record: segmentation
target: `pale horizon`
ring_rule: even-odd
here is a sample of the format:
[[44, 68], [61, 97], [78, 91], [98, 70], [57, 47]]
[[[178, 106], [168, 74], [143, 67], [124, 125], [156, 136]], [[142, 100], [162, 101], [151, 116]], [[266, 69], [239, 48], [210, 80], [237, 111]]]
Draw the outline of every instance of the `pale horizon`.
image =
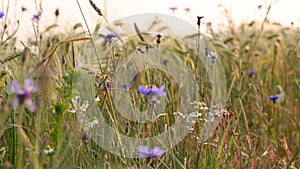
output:
[[[249, 22], [253, 20], [257, 21], [262, 20], [266, 10], [265, 0], [253, 0], [249, 1], [231, 0], [213, 0], [209, 1], [195, 0], [154, 0], [150, 1], [146, 0], [114, 0], [104, 1], [94, 0], [97, 6], [101, 9], [107, 18], [108, 22], [112, 22], [117, 19], [135, 14], [150, 13], [157, 13], [173, 15], [194, 24], [196, 16], [200, 15], [205, 17], [204, 22], [211, 22], [215, 28], [220, 24], [224, 24], [224, 18], [221, 14], [219, 4], [225, 5], [231, 12], [234, 21], [237, 25], [243, 22]], [[83, 19], [78, 6], [76, 0], [66, 0], [62, 1], [58, 0], [52, 0], [50, 1], [41, 1], [42, 3], [43, 13], [40, 22], [41, 28], [51, 25], [55, 22], [55, 17], [54, 13], [56, 9], [59, 9], [60, 13], [58, 20], [59, 27], [63, 30], [68, 27], [71, 27], [77, 23], [83, 23]], [[16, 20], [20, 20], [20, 28], [17, 34], [19, 38], [31, 36], [33, 35], [32, 23], [31, 21], [32, 15], [38, 12], [38, 8], [35, 6], [34, 1], [28, 2], [25, 0], [11, 0], [10, 3], [8, 17], [11, 23], [16, 25]], [[285, 26], [290, 26], [292, 21], [298, 28], [300, 19], [300, 14], [297, 9], [300, 5], [300, 1], [286, 0], [279, 0], [273, 7], [269, 16], [270, 22], [278, 22]], [[93, 28], [97, 22], [101, 19], [89, 4], [88, 0], [83, 1], [79, 0], [80, 5], [81, 5], [89, 26]], [[0, 11], [6, 12], [6, 5], [7, 1], [3, 1], [0, 7]], [[173, 13], [168, 7], [177, 7], [178, 9]], [[22, 6], [28, 9], [24, 12], [21, 11]], [[186, 12], [184, 8], [190, 8], [190, 13]], [[262, 5], [262, 8], [259, 10], [257, 5]]]

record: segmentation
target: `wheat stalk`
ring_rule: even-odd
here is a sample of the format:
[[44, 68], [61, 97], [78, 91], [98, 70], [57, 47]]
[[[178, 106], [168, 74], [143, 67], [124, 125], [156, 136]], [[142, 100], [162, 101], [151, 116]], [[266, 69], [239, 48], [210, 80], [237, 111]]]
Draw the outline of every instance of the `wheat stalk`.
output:
[[90, 3], [93, 8], [98, 14], [98, 15], [103, 16], [103, 15], [102, 11], [98, 8], [92, 0], [89, 0]]
[[134, 23], [134, 27], [137, 34], [141, 41], [145, 42], [144, 36], [143, 36], [138, 27], [136, 23]]

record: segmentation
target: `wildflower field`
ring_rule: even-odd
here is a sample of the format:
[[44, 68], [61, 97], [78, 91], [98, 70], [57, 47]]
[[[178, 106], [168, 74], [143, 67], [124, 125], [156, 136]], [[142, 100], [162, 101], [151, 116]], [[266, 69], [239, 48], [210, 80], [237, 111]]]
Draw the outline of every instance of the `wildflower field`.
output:
[[[22, 12], [32, 12], [32, 18], [28, 20], [32, 25], [34, 35], [21, 43], [21, 47], [17, 46], [19, 42], [15, 34], [19, 28], [10, 21], [9, 7], [0, 10], [0, 168], [51, 168], [67, 169], [84, 168], [106, 169], [125, 168], [137, 169], [142, 168], [188, 169], [217, 168], [275, 168], [296, 169], [300, 167], [300, 26], [293, 22], [288, 27], [272, 21], [268, 18], [275, 1], [258, 6], [258, 10], [265, 9], [265, 15], [259, 19], [237, 25], [232, 22], [231, 14], [224, 8], [224, 26], [217, 30], [200, 14], [193, 17], [193, 25], [171, 16], [158, 14], [141, 14], [114, 21], [107, 20], [103, 10], [98, 7], [93, 0], [84, 2], [89, 3], [99, 17], [97, 25], [92, 28], [85, 23], [75, 23], [61, 32], [56, 22], [43, 27], [39, 24], [48, 9], [33, 12], [22, 6]], [[57, 18], [61, 17], [58, 9], [52, 13]], [[175, 13], [178, 7], [171, 7], [168, 9]], [[81, 18], [86, 22], [84, 11]], [[186, 13], [191, 10], [185, 7]]]

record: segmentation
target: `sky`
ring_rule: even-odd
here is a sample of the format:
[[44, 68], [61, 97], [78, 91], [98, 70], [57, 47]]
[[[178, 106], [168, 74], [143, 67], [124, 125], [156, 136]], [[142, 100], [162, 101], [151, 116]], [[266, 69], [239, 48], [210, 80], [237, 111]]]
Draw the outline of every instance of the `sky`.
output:
[[[233, 18], [236, 23], [247, 22], [254, 20], [262, 20], [267, 7], [265, 2], [269, 2], [271, 0], [94, 0], [97, 6], [102, 10], [109, 22], [127, 16], [144, 13], [159, 13], [172, 15], [180, 18], [195, 24], [195, 17], [199, 15], [204, 16], [205, 18], [204, 22], [212, 22], [214, 26], [224, 23], [224, 18], [220, 11], [219, 4], [226, 6], [226, 8], [230, 10]], [[77, 23], [83, 23], [83, 18], [81, 14], [76, 0], [1, 0], [0, 7], [0, 11], [4, 11], [10, 20], [10, 25], [16, 25], [16, 20], [20, 20], [20, 28], [17, 34], [20, 38], [24, 37], [33, 36], [33, 31], [31, 19], [33, 14], [37, 13], [40, 9], [35, 5], [35, 1], [39, 4], [41, 1], [43, 13], [40, 23], [42, 28], [50, 25], [55, 22], [54, 13], [56, 9], [60, 9], [60, 15], [57, 21], [62, 28], [70, 27]], [[282, 23], [284, 25], [290, 25], [291, 22], [294, 22], [296, 26], [299, 26], [300, 18], [300, 14], [299, 10], [300, 2], [299, 0], [278, 0], [271, 10], [270, 16], [270, 20]], [[92, 8], [87, 0], [78, 0], [80, 5], [82, 6], [83, 12], [86, 17], [88, 24], [92, 27], [101, 19]], [[173, 13], [168, 7], [177, 7], [178, 9]], [[10, 3], [8, 13], [6, 13], [7, 5], [8, 1]], [[21, 7], [25, 7], [27, 9], [25, 12], [21, 12]], [[191, 8], [189, 13], [184, 10], [186, 8]], [[259, 11], [257, 5], [262, 5], [262, 7]]]

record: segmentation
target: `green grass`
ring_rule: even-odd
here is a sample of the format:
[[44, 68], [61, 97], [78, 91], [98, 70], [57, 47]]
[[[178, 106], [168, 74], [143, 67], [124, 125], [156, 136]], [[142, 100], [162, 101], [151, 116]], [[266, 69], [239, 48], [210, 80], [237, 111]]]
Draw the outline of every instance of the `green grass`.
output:
[[[90, 35], [97, 33], [103, 26], [99, 23], [92, 32], [83, 34], [81, 25], [76, 24], [65, 33], [55, 31], [55, 23], [51, 25], [44, 31], [39, 30], [38, 22], [33, 22], [35, 36], [24, 43], [24, 49], [15, 48], [16, 42], [13, 33], [4, 28], [4, 24], [0, 25], [1, 30], [0, 49], [0, 158], [0, 168], [158, 168], [282, 168], [293, 169], [300, 168], [300, 131], [299, 113], [300, 105], [300, 30], [296, 27], [286, 27], [269, 23], [263, 18], [261, 22], [256, 21], [218, 30], [208, 30], [208, 39], [213, 45], [218, 53], [225, 72], [227, 85], [226, 108], [222, 115], [221, 121], [209, 139], [202, 142], [197, 139], [204, 124], [202, 119], [197, 119], [195, 131], [188, 134], [185, 138], [159, 158], [150, 160], [138, 158], [129, 158], [123, 155], [119, 156], [105, 150], [90, 138], [83, 140], [85, 125], [81, 125], [77, 115], [81, 115], [81, 119], [89, 118], [106, 121], [114, 130], [131, 137], [144, 138], [157, 135], [172, 125], [177, 117], [172, 114], [180, 110], [180, 92], [182, 92], [175, 79], [168, 74], [155, 69], [147, 69], [134, 75], [131, 90], [122, 90], [115, 86], [107, 90], [103, 90], [104, 85], [111, 81], [117, 66], [140, 47], [145, 52], [145, 43], [137, 35], [113, 46], [108, 40], [98, 44], [97, 38], [91, 39]], [[164, 36], [161, 42], [157, 48], [155, 35], [144, 34], [152, 52], [161, 51], [161, 56], [165, 57], [169, 56], [174, 58], [168, 64], [180, 65], [178, 69], [183, 66], [190, 69], [199, 87], [199, 100], [210, 106], [211, 88], [208, 75], [203, 64], [199, 63], [195, 52], [190, 52], [187, 46], [180, 40]], [[140, 124], [128, 120], [119, 114], [113, 102], [113, 92], [129, 93], [132, 107], [141, 110], [151, 110], [150, 98], [137, 94], [137, 88], [139, 84], [160, 86], [164, 83], [167, 93], [164, 99], [166, 106], [163, 113], [158, 115], [154, 121]], [[22, 83], [25, 78], [31, 78], [35, 84], [39, 86], [39, 91], [33, 94], [33, 102], [38, 105], [38, 111], [30, 112], [23, 104], [14, 109], [10, 105], [15, 96], [8, 91], [14, 78]], [[88, 100], [90, 104], [94, 104], [101, 110], [103, 119], [98, 116], [81, 113], [77, 107], [85, 103], [86, 94], [93, 89], [100, 101]], [[81, 80], [86, 77], [84, 72], [96, 70], [94, 80], [86, 81], [95, 88], [75, 91], [76, 86], [82, 89], [89, 84], [85, 83], [80, 84]], [[152, 31], [169, 29], [158, 24], [152, 27]], [[86, 52], [97, 53], [102, 60], [90, 59], [91, 55]], [[76, 105], [72, 101], [78, 94], [84, 99]], [[279, 98], [275, 103], [269, 100], [269, 96], [277, 94]], [[186, 39], [197, 40], [197, 32], [193, 32]], [[254, 77], [248, 77], [249, 70], [255, 70]], [[43, 152], [52, 147], [55, 152], [48, 154]], [[85, 66], [80, 73], [77, 68], [80, 64]], [[114, 147], [120, 143], [111, 143], [106, 147]], [[65, 56], [66, 64], [62, 64], [61, 55]], [[86, 45], [90, 45], [91, 52], [86, 50]], [[68, 110], [78, 110], [75, 114]], [[86, 125], [91, 124], [90, 120]], [[165, 140], [158, 140], [159, 143]], [[104, 50], [107, 54], [103, 55]]]

